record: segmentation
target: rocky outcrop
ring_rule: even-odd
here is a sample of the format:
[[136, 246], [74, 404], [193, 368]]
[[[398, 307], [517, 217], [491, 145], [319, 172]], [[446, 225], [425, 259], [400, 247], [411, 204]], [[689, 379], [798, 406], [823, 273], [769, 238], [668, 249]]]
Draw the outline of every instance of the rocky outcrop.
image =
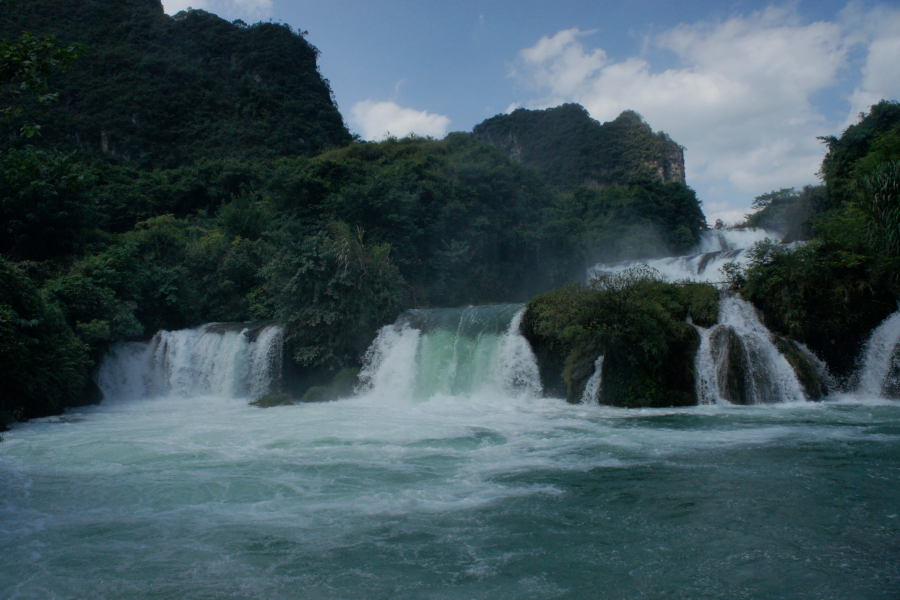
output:
[[621, 185], [640, 180], [656, 179], [664, 183], [685, 183], [684, 149], [663, 132], [656, 132], [634, 111], [626, 111], [614, 120], [602, 124], [592, 118], [584, 108], [576, 104], [567, 104], [544, 110], [517, 110], [510, 114], [493, 117], [476, 126], [472, 133], [480, 140], [504, 150], [514, 159], [534, 167], [541, 172], [547, 182], [562, 189], [572, 189], [579, 186], [598, 187]]

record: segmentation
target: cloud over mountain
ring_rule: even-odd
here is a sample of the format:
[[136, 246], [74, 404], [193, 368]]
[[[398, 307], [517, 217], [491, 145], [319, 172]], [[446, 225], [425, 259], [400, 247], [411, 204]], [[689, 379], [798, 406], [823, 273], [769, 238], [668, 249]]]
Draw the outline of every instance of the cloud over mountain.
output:
[[860, 87], [853, 93], [851, 118], [883, 97], [897, 97], [900, 86], [900, 11], [883, 7], [868, 13], [854, 13], [849, 7], [836, 22], [802, 22], [794, 8], [771, 8], [721, 21], [678, 25], [648, 39], [651, 49], [665, 51], [676, 60], [667, 68], [657, 68], [646, 54], [612, 61], [603, 48], [589, 46], [590, 33], [571, 28], [541, 39], [535, 45], [521, 51], [511, 73], [533, 95], [519, 104], [537, 109], [573, 101], [584, 105], [595, 119], [607, 122], [626, 109], [638, 110], [654, 128], [664, 130], [686, 147], [688, 181], [719, 202], [723, 213], [729, 212], [723, 197], [758, 194], [770, 189], [814, 183], [824, 149], [816, 137], [838, 132], [842, 123], [830, 122], [814, 102], [816, 94], [834, 87], [849, 62], [850, 51], [861, 47], [868, 53]]
[[411, 134], [441, 138], [445, 136], [451, 121], [447, 116], [402, 107], [393, 102], [374, 102], [369, 100], [356, 103], [353, 107], [351, 121], [364, 139], [369, 140], [379, 140], [388, 135], [402, 137]]

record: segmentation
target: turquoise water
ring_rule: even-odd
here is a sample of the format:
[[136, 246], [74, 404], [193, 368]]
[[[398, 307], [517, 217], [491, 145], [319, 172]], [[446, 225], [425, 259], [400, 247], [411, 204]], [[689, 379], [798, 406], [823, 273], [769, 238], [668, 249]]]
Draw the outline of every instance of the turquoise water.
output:
[[13, 428], [0, 447], [0, 598], [31, 598], [899, 598], [900, 579], [900, 402], [852, 399], [762, 407], [709, 406], [675, 410], [632, 411], [567, 404], [559, 400], [484, 394], [415, 401], [372, 395], [329, 403], [258, 410], [233, 397], [159, 398], [116, 402]]

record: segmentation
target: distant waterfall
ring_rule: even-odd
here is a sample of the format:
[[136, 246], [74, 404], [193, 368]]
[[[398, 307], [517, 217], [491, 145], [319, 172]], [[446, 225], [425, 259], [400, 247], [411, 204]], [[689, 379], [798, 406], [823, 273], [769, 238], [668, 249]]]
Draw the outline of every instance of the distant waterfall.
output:
[[522, 305], [499, 305], [495, 306], [476, 306], [460, 309], [411, 310], [402, 314], [395, 323], [382, 329], [366, 354], [360, 377], [360, 391], [392, 397], [427, 399], [437, 394], [469, 395], [486, 389], [514, 395], [540, 395], [541, 387], [536, 360], [528, 342], [518, 330], [525, 310]]
[[582, 394], [581, 402], [585, 404], [598, 404], [602, 385], [602, 372], [604, 356], [600, 355], [596, 360], [594, 364], [594, 371], [592, 375], [589, 379]]
[[720, 300], [719, 323], [708, 329], [697, 328], [701, 335], [701, 345], [696, 358], [697, 385], [698, 399], [704, 404], [727, 402], [739, 404], [763, 404], [804, 400], [805, 395], [794, 371], [786, 359], [773, 344], [771, 334], [760, 321], [754, 306], [734, 295], [725, 295]]
[[862, 367], [859, 376], [858, 393], [877, 396], [900, 397], [900, 310], [889, 317], [874, 330], [867, 343], [864, 350]]
[[657, 270], [660, 274], [673, 281], [689, 279], [696, 281], [714, 282], [721, 281], [723, 276], [718, 269], [730, 262], [743, 263], [747, 253], [754, 244], [767, 238], [779, 241], [781, 236], [763, 229], [747, 228], [731, 230], [713, 230], [702, 232], [696, 254], [684, 256], [628, 261], [612, 264], [599, 263], [588, 270], [588, 280], [604, 273], [622, 271], [638, 264], [645, 264]]
[[276, 390], [281, 383], [283, 331], [279, 325], [271, 324], [215, 323], [192, 329], [173, 331], [160, 331], [148, 342], [114, 344], [103, 360], [97, 375], [97, 382], [107, 399], [136, 398], [169, 395], [185, 396], [218, 395], [228, 397], [257, 397]]

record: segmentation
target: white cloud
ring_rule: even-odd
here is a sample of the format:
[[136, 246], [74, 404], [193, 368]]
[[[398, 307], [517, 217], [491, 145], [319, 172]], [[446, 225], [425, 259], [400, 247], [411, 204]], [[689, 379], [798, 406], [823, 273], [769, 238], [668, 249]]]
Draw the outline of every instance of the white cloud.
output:
[[[772, 8], [719, 22], [680, 25], [653, 37], [652, 46], [671, 51], [678, 63], [668, 70], [655, 69], [647, 59], [636, 56], [617, 61], [610, 60], [602, 48], [590, 48], [585, 45], [587, 34], [574, 28], [543, 38], [536, 45], [521, 51], [512, 75], [536, 93], [529, 101], [521, 103], [536, 109], [577, 101], [600, 121], [611, 120], [627, 108], [639, 111], [653, 128], [667, 132], [685, 147], [688, 183], [710, 202], [707, 212], [733, 216], [735, 211], [746, 211], [753, 196], [776, 188], [814, 184], [824, 148], [815, 137], [840, 131], [840, 123], [830, 123], [816, 107], [812, 97], [837, 85], [839, 76], [848, 64], [848, 50], [859, 41], [859, 28], [850, 28], [846, 22], [801, 22], [794, 8]], [[885, 16], [900, 17], [900, 11], [880, 9], [879, 26], [864, 38], [868, 40], [868, 54], [862, 82], [852, 102], [868, 103], [900, 93], [900, 27], [894, 27]], [[709, 210], [713, 202], [721, 204], [716, 211]]]
[[451, 122], [447, 116], [401, 107], [393, 102], [374, 102], [369, 100], [356, 103], [352, 109], [352, 120], [359, 130], [362, 137], [368, 140], [379, 140], [389, 135], [399, 137], [403, 137], [410, 134], [440, 138], [444, 137]]
[[880, 7], [867, 14], [860, 15], [851, 13], [848, 18], [860, 32], [860, 43], [868, 45], [868, 54], [862, 71], [863, 79], [850, 97], [851, 108], [845, 126], [855, 122], [859, 113], [867, 111], [870, 106], [884, 98], [897, 99], [900, 95], [900, 11]]
[[242, 18], [246, 20], [255, 20], [270, 16], [272, 8], [272, 0], [162, 0], [165, 12], [171, 16], [187, 8], [203, 9], [227, 19], [233, 19]]

